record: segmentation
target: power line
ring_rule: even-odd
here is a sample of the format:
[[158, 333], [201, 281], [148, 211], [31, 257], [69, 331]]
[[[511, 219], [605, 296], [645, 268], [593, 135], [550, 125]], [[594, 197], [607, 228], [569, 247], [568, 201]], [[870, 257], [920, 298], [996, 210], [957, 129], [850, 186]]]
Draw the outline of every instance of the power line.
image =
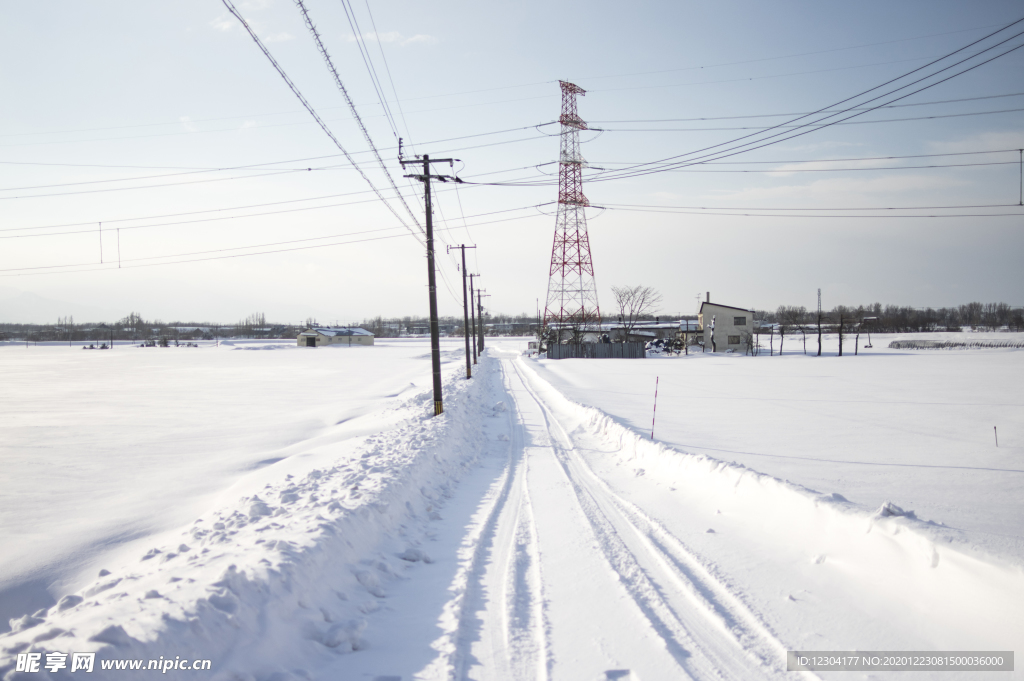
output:
[[[87, 185], [117, 182], [123, 182], [200, 174], [205, 173], [254, 168], [253, 164], [231, 168], [219, 168], [204, 170], [194, 170], [183, 172], [123, 178], [115, 178], [74, 182], [27, 186], [0, 188], [0, 192], [7, 191], [20, 191], [25, 190]], [[314, 167], [286, 169], [286, 171], [307, 172], [337, 169], [343, 168], [340, 166]], [[261, 177], [265, 175], [253, 175], [248, 177]], [[155, 185], [158, 186], [174, 186], [173, 185]]]
[[992, 28], [1002, 24], [991, 24], [977, 27], [896, 40], [862, 44], [853, 46], [770, 57], [745, 60], [700, 66], [684, 67], [682, 68], [624, 74], [586, 77], [580, 78], [580, 80], [590, 80], [623, 77], [630, 77], [640, 75], [655, 75], [665, 73], [730, 66], [816, 55], [898, 43], [956, 34]]
[[369, 50], [366, 46], [354, 12], [347, 0], [341, 0], [341, 3], [369, 76], [387, 120], [396, 139], [398, 138], [397, 127], [378, 78], [370, 56]]
[[[27, 195], [23, 196], [12, 196], [0, 197], [0, 201], [4, 201], [62, 196], [113, 192], [181, 186], [217, 182], [268, 177], [278, 175], [311, 172], [311, 169], [291, 169], [248, 175], [223, 178], [212, 178], [183, 182], [136, 186], [101, 189], [93, 189], [77, 191]], [[332, 169], [333, 167], [318, 168], [318, 170]]]
[[302, 0], [294, 0], [302, 15], [307, 27], [313, 37], [319, 51], [339, 90], [348, 104], [351, 112], [374, 156], [387, 178], [389, 183], [417, 227], [422, 233], [422, 228], [417, 218], [406, 202], [395, 183], [387, 167], [381, 157], [351, 98], [343, 84], [330, 56], [325, 47], [310, 17]]
[[[809, 133], [864, 114], [871, 110], [906, 98], [986, 64], [1024, 46], [1022, 44], [952, 75], [864, 111], [860, 111], [838, 121], [823, 122], [845, 112], [834, 113], [812, 122], [804, 123], [802, 127], [810, 130], [782, 132], [764, 138], [743, 143], [732, 147], [727, 146], [763, 133], [753, 133], [705, 148], [619, 171], [613, 171], [606, 176], [591, 179], [591, 181], [617, 179], [659, 172], [675, 167], [680, 167], [707, 160], [710, 156], [714, 160], [747, 152]], [[867, 90], [820, 109], [816, 112], [796, 118], [768, 129], [773, 129], [789, 123], [793, 123], [849, 102], [894, 83], [963, 51], [1023, 21], [1023, 17], [986, 36], [925, 65]], [[994, 49], [1022, 34], [1017, 34], [946, 67], [854, 106], [860, 106], [888, 96], [956, 67], [965, 62]], [[723, 147], [728, 148], [699, 157], [670, 164], [664, 163], [674, 159], [697, 154]], [[641, 169], [644, 166], [655, 166], [662, 163], [662, 167]], [[769, 141], [787, 134], [788, 136]]]
[[732, 217], [785, 217], [789, 218], [866, 219], [905, 219], [928, 218], [959, 218], [1024, 217], [1024, 212], [975, 214], [937, 214], [915, 215], [853, 215], [831, 214], [818, 215], [779, 213], [750, 213], [695, 211], [688, 211], [665, 209], [661, 210], [636, 208], [623, 208], [609, 205], [599, 207], [617, 211], [657, 213], [727, 216]]
[[406, 132], [406, 136], [411, 139], [410, 131], [401, 102], [398, 96], [397, 92], [387, 59], [384, 51], [382, 42], [374, 20], [369, 0], [364, 0], [368, 15], [370, 19], [380, 54], [384, 63], [385, 69], [391, 88], [393, 94]]
[[[1018, 204], [988, 204], [990, 205], [894, 207], [820, 209], [800, 208], [748, 208], [740, 209], [691, 207], [696, 215], [716, 215], [736, 217], [865, 217], [869, 218], [890, 217], [962, 217], [950, 215], [918, 216], [832, 216], [783, 215], [779, 214], [765, 215], [730, 213], [708, 213], [704, 210], [789, 210], [793, 211], [836, 210], [858, 211], [863, 210], [921, 210], [985, 208], [1016, 208]], [[333, 243], [267, 250], [254, 253], [247, 253], [199, 258], [166, 262], [131, 265], [127, 267], [142, 267], [177, 264], [296, 251], [396, 238], [405, 238], [411, 234], [402, 234], [369, 238]], [[82, 267], [93, 264], [82, 263], [73, 265], [49, 266], [0, 270], [1, 277], [18, 276], [31, 276], [35, 274], [50, 274], [73, 273], [116, 269], [116, 266], [98, 267], [93, 266], [82, 269], [52, 271], [59, 267]], [[545, 216], [543, 214], [504, 218], [479, 222], [467, 226], [476, 227]], [[616, 210], [628, 210], [629, 204], [610, 204], [604, 208]], [[1023, 216], [1023, 212], [1002, 215], [980, 214], [975, 217]], [[652, 206], [652, 208], [668, 208], [667, 213], [689, 214], [678, 210], [670, 210], [674, 207]], [[540, 204], [507, 211], [537, 208], [547, 204]], [[264, 247], [263, 246], [238, 247], [232, 250]], [[451, 231], [460, 227], [445, 227], [443, 231]], [[384, 231], [399, 229], [394, 227], [375, 230]], [[491, 214], [503, 212], [497, 210]], [[478, 216], [485, 216], [490, 213], [485, 213]], [[43, 272], [37, 270], [49, 270]]]
[[639, 204], [602, 204], [609, 206], [637, 207], [648, 208], [677, 208], [691, 210], [722, 210], [781, 211], [887, 211], [914, 210], [957, 210], [991, 208], [1005, 208], [1016, 207], [1018, 204], [980, 204], [946, 205], [906, 206], [858, 207], [820, 207], [816, 208], [798, 207], [741, 207], [719, 206], [674, 206]]
[[[247, 179], [265, 177], [281, 174], [299, 172], [311, 172], [313, 168], [298, 168], [230, 178], [214, 178], [187, 182], [169, 183], [105, 189], [99, 189], [10, 197], [0, 197], [0, 201], [5, 200], [23, 199], [84, 194], [159, 188], [241, 179]], [[543, 139], [547, 136], [542, 135], [508, 140], [500, 142], [453, 148], [447, 151], [460, 151]], [[358, 171], [363, 178], [367, 180], [374, 192], [378, 193], [378, 197], [394, 212], [393, 208], [380, 195], [376, 187], [367, 179], [365, 174], [359, 166], [353, 165], [351, 169]], [[346, 166], [324, 166], [315, 170], [335, 170], [350, 169]], [[405, 205], [404, 196], [387, 174], [389, 179], [401, 201]], [[527, 126], [521, 129], [530, 129], [537, 126]], [[345, 154], [347, 158], [351, 161], [351, 155]], [[371, 153], [367, 151], [353, 153]], [[69, 186], [80, 183], [68, 183]], [[129, 181], [127, 180], [109, 180], [113, 181]]]
[[1017, 207], [1017, 204], [973, 204], [951, 205], [896, 206], [846, 207], [818, 207], [814, 208], [802, 207], [768, 207], [760, 206], [756, 207], [716, 206], [674, 206], [643, 204], [602, 204], [602, 207], [635, 208], [668, 209], [695, 210], [699, 211], [708, 210], [775, 211], [831, 211], [835, 212], [860, 211], [894, 211], [992, 209]]
[[772, 173], [806, 173], [829, 172], [869, 172], [900, 170], [952, 168], [975, 167], [982, 167], [1000, 165], [1017, 165], [1017, 161], [1007, 161], [1005, 162], [967, 163], [957, 164], [936, 164], [909, 166], [887, 166], [840, 168], [806, 168], [742, 169], [721, 170], [715, 169], [672, 169], [664, 172], [683, 173], [717, 173], [746, 174], [757, 173], [761, 174]]
[[[121, 227], [120, 229], [131, 230], [201, 223], [284, 214], [368, 203], [375, 203], [378, 199], [372, 198], [364, 200], [288, 209], [251, 214], [224, 216], [192, 220]], [[0, 239], [11, 239], [45, 237], [91, 233], [92, 230], [85, 229], [63, 232], [53, 232], [0, 236]]]
[[[109, 218], [101, 221], [109, 223], [118, 223], [186, 216], [235, 210], [241, 210], [310, 201], [314, 201], [372, 193], [372, 189], [359, 191], [331, 194], [305, 198], [261, 203], [176, 213], [144, 216], [128, 218]], [[82, 222], [64, 223], [26, 227], [6, 228], [0, 228], [0, 232], [43, 230], [96, 224], [99, 220], [87, 220]], [[510, 172], [532, 168], [533, 166], [517, 168], [475, 174], [468, 177], [480, 177], [492, 174]], [[223, 219], [230, 219], [238, 216], [229, 216]], [[171, 224], [184, 224], [182, 223], [167, 223]], [[454, 191], [450, 189], [441, 191]]]
[[[795, 125], [761, 126], [727, 127], [681, 128], [669, 128], [599, 129], [605, 132], [692, 132], [746, 130], [799, 129], [806, 127], [805, 123]], [[838, 122], [830, 125], [858, 125], [897, 122], [965, 117], [997, 114], [1024, 111], [1024, 107], [1000, 110], [951, 114], [942, 114], [927, 116], [910, 117], [861, 121], [852, 121]]]
[[[852, 157], [815, 159], [760, 161], [710, 161], [703, 165], [743, 165], [766, 164], [789, 164], [835, 162], [886, 160], [921, 158], [931, 158], [940, 157], [1010, 153], [1018, 150], [1014, 149], [1002, 149], [998, 150], [963, 152], [952, 152], [932, 154], [900, 155], [865, 157]], [[603, 165], [617, 163], [623, 163], [636, 166], [637, 162], [594, 161], [593, 163]]]
[[[807, 112], [791, 112], [785, 113], [704, 117], [681, 118], [675, 119], [633, 119], [592, 121], [592, 123], [606, 124], [611, 123], [653, 123], [676, 122], [690, 122], [710, 120], [726, 120], [756, 118], [763, 118], [804, 115], [812, 115]], [[1003, 94], [930, 101], [891, 105], [887, 105], [879, 108], [902, 108], [924, 106], [939, 104], [956, 103], [1001, 98], [1024, 96], [1024, 92]], [[858, 110], [854, 108], [849, 110]]]
[[[403, 238], [416, 235], [408, 233], [402, 234], [368, 238], [342, 242], [275, 249], [260, 252], [198, 258], [159, 263], [152, 263], [132, 265], [123, 268], [133, 268], [177, 264], [279, 253], [302, 250], [307, 250], [347, 244], [398, 238]], [[81, 263], [61, 266], [43, 266], [27, 268], [5, 269], [0, 269], [0, 277], [7, 276], [31, 276], [35, 274], [55, 274], [74, 273], [118, 269], [115, 263], [113, 267], [98, 267], [94, 266], [81, 269], [53, 271], [57, 267], [83, 267], [87, 265], [95, 265], [95, 263]], [[541, 217], [540, 215], [526, 215], [474, 223], [474, 227], [532, 218]], [[27, 272], [25, 270], [50, 270], [45, 272]], [[398, 229], [392, 228], [377, 229], [380, 231]], [[446, 232], [457, 228], [445, 228]], [[25, 272], [20, 275], [16, 272]]]
[[[226, 220], [240, 219], [324, 209], [375, 202], [376, 198], [347, 202], [266, 212], [241, 215], [223, 216], [208, 218], [142, 225], [134, 225], [119, 228], [126, 231], [130, 230], [203, 223]], [[27, 234], [0, 236], [0, 239], [9, 239], [86, 234], [91, 234], [95, 230], [89, 229], [83, 229], [65, 232], [49, 232], [41, 234]], [[538, 207], [548, 204], [538, 204], [525, 207], [495, 211], [476, 215], [470, 217], [477, 217]], [[91, 225], [96, 223], [77, 223], [81, 225]]]
[[[192, 167], [170, 166], [117, 165], [103, 164], [58, 163], [42, 162], [6, 161], [0, 161], [0, 165], [20, 165], [72, 167], [107, 168], [148, 169], [169, 170], [198, 171], [232, 170], [290, 163], [313, 161], [340, 157], [344, 154], [330, 154], [319, 156], [268, 162], [232, 167]], [[541, 123], [494, 131], [464, 135], [425, 142], [424, 144], [436, 144], [446, 142], [534, 129], [545, 126], [556, 124], [557, 120]], [[370, 149], [350, 152], [355, 155], [372, 153]], [[379, 147], [384, 151], [397, 150], [397, 146]], [[295, 170], [307, 170], [304, 168], [299, 168]], [[349, 119], [333, 119], [337, 120], [351, 120]]]
[[306, 100], [297, 88], [248, 24], [236, 9], [230, 0], [221, 0], [227, 8], [240, 22], [260, 49], [271, 63], [288, 86], [325, 133], [343, 153], [351, 165], [357, 168], [361, 176], [374, 192], [380, 201], [384, 203], [399, 221], [404, 226], [419, 239], [419, 235], [408, 226], [391, 204], [383, 196], [377, 188], [350, 156], [348, 152], [341, 144], [313, 108]]

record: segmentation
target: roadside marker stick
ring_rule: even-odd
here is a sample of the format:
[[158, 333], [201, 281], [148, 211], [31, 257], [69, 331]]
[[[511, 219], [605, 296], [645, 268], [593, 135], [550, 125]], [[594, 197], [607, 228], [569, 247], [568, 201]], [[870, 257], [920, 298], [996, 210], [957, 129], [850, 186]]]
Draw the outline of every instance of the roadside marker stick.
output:
[[998, 449], [998, 436], [997, 427], [995, 426], [994, 425], [995, 443], [995, 444]]
[[657, 417], [657, 382], [660, 377], [654, 376], [654, 414], [650, 418], [650, 439], [653, 443], [654, 439], [654, 421]]

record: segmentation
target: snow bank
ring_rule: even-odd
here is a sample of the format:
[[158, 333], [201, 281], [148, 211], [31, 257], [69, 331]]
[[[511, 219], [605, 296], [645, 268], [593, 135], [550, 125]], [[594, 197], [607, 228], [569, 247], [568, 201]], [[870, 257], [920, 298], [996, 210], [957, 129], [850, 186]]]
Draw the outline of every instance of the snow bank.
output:
[[[214, 679], [276, 680], [310, 677], [306, 670], [368, 645], [367, 616], [386, 603], [389, 583], [432, 559], [422, 546], [454, 484], [475, 461], [484, 441], [480, 425], [489, 408], [478, 398], [495, 378], [491, 359], [483, 357], [472, 383], [450, 375], [445, 386], [446, 414], [432, 419], [432, 394], [423, 391], [396, 407], [400, 425], [373, 435], [325, 445], [307, 454], [305, 473], [268, 479], [267, 473], [235, 487], [247, 492], [197, 519], [172, 540], [154, 545], [129, 563], [103, 570], [94, 582], [50, 608], [12, 620], [12, 632], [0, 636], [0, 675], [7, 681], [23, 677], [14, 669], [17, 653], [50, 652], [96, 652], [94, 679], [123, 677], [123, 672], [100, 669], [104, 660], [211, 659]], [[36, 679], [74, 678], [66, 669], [23, 676]], [[165, 678], [196, 678], [196, 672], [171, 670]]]
[[858, 594], [867, 612], [881, 613], [906, 608], [916, 613], [927, 613], [924, 637], [953, 649], [1021, 649], [1024, 645], [1024, 569], [977, 550], [956, 530], [915, 518], [914, 512], [886, 501], [878, 510], [852, 503], [837, 493], [825, 494], [736, 464], [666, 446], [624, 426], [599, 409], [573, 402], [537, 375], [530, 362], [519, 360], [537, 380], [533, 383], [548, 402], [576, 418], [575, 428], [581, 433], [598, 433], [602, 451], [610, 451], [638, 475], [654, 478], [673, 487], [693, 504], [742, 518], [750, 535], [762, 537], [765, 544], [787, 547], [771, 557], [798, 553], [819, 566], [827, 560], [839, 570], [829, 590]]

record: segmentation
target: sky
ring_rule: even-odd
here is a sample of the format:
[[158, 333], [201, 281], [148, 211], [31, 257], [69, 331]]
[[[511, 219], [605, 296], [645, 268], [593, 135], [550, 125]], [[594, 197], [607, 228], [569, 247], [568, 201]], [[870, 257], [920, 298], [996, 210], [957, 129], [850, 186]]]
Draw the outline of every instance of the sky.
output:
[[[577, 111], [592, 129], [581, 134], [590, 244], [602, 313], [615, 314], [612, 286], [650, 285], [662, 293], [661, 315], [695, 314], [698, 296], [741, 307], [815, 306], [818, 287], [825, 307], [875, 303], [939, 307], [978, 301], [1024, 305], [1024, 210], [1019, 206], [1024, 125], [1024, 48], [941, 83], [936, 81], [1024, 43], [1024, 22], [853, 103], [857, 104], [1007, 40], [1002, 46], [871, 105], [935, 85], [841, 124], [774, 137], [770, 144], [699, 164], [639, 175], [613, 171], [716, 147], [780, 124], [878, 87], [1024, 18], [1022, 2], [604, 2], [515, 3], [303, 0], [336, 71], [410, 212], [396, 198], [292, 0], [236, 0], [235, 6], [339, 144], [324, 131], [222, 1], [177, 0], [173, 3], [57, 2], [9, 5], [0, 32], [0, 322], [111, 321], [136, 311], [150, 320], [232, 322], [257, 312], [278, 323], [338, 323], [427, 313], [427, 264], [418, 224], [423, 225], [423, 184], [401, 176], [396, 137], [403, 137], [404, 154], [459, 159], [434, 171], [463, 178], [465, 185], [436, 184], [434, 209], [441, 315], [462, 314], [461, 266], [448, 247], [463, 244], [490, 312], [535, 313], [547, 290], [556, 205], [560, 78], [584, 87]], [[396, 211], [376, 198], [367, 178]]]

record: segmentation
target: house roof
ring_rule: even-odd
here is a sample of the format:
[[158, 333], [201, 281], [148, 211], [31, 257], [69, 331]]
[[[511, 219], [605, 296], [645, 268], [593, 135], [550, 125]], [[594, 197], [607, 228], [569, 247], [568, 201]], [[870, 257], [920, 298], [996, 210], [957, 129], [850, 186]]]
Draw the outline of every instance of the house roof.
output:
[[373, 336], [374, 334], [364, 329], [356, 327], [319, 327], [312, 329], [308, 329], [298, 334], [304, 336], [310, 336], [318, 334], [330, 337], [343, 336]]
[[700, 310], [702, 314], [705, 306], [710, 306], [717, 307], [751, 313], [753, 311], [746, 309], [732, 306], [724, 305], [717, 303], [711, 303], [706, 301], [702, 302]]

